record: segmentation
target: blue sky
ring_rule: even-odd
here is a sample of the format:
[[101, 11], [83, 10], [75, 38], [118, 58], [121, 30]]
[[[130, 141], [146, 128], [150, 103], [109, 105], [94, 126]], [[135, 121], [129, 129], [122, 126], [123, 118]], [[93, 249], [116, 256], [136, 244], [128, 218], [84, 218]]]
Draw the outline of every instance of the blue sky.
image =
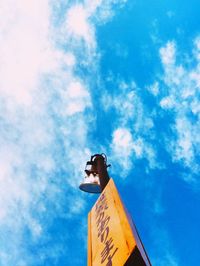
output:
[[153, 266], [189, 266], [198, 265], [199, 256], [200, 192], [199, 172], [200, 155], [200, 18], [198, 12], [200, 5], [198, 0], [184, 1], [103, 0], [83, 1], [43, 0], [27, 1], [2, 0], [0, 10], [0, 176], [0, 266], [76, 266], [85, 266], [87, 259], [87, 214], [98, 197], [79, 191], [78, 186], [84, 176], [85, 163], [93, 153], [106, 153], [111, 166], [110, 174], [114, 179], [124, 202], [134, 220]]

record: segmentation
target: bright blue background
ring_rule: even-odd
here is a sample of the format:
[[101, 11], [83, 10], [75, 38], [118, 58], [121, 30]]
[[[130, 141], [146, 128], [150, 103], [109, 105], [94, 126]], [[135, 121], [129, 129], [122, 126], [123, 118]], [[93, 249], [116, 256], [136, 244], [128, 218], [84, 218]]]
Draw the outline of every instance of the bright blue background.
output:
[[[24, 185], [31, 199], [28, 205], [14, 197], [14, 204], [8, 204], [7, 209], [11, 219], [2, 219], [0, 226], [0, 266], [87, 266], [87, 215], [98, 197], [81, 192], [78, 187], [84, 176], [84, 165], [93, 153], [106, 153], [111, 167], [108, 172], [114, 180], [124, 203], [135, 223], [147, 253], [153, 266], [198, 266], [200, 259], [200, 211], [199, 153], [200, 149], [200, 84], [200, 2], [196, 0], [182, 1], [107, 0], [101, 2], [95, 10], [90, 10], [92, 4], [87, 1], [52, 1], [48, 3], [51, 15], [49, 29], [51, 33], [48, 37], [53, 48], [62, 53], [57, 62], [62, 62], [62, 56], [72, 52], [75, 58], [74, 67], [60, 63], [57, 71], [45, 72], [39, 77], [40, 86], [35, 96], [34, 106], [30, 110], [25, 106], [7, 112], [4, 96], [0, 95], [0, 144], [10, 148], [9, 143], [18, 145], [15, 152], [23, 155], [23, 165], [13, 163], [12, 186], [21, 177], [21, 173], [26, 176], [24, 183], [18, 186], [15, 192]], [[74, 36], [66, 25], [68, 10], [77, 5], [85, 11], [91, 44], [85, 36]], [[37, 125], [45, 127], [52, 138], [44, 144], [39, 141], [35, 143], [34, 132]], [[85, 90], [82, 96], [70, 96], [67, 90], [75, 80], [84, 85]], [[51, 158], [55, 164], [52, 171], [41, 168], [46, 157]], [[66, 111], [72, 102], [83, 108], [71, 114]], [[36, 109], [43, 100], [45, 106], [38, 115]], [[152, 92], [153, 85], [158, 87], [158, 92]], [[169, 106], [165, 106], [166, 100], [170, 102]], [[76, 20], [80, 19], [79, 13]]]

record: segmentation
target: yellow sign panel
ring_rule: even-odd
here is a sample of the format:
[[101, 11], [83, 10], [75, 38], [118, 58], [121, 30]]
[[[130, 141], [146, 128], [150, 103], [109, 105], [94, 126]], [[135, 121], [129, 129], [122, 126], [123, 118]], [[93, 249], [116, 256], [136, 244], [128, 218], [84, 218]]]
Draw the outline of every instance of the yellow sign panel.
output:
[[124, 265], [133, 250], [137, 246], [125, 211], [116, 188], [112, 179], [111, 178], [103, 192], [101, 194], [88, 216], [88, 225], [89, 229], [88, 238], [88, 266], [109, 266]]

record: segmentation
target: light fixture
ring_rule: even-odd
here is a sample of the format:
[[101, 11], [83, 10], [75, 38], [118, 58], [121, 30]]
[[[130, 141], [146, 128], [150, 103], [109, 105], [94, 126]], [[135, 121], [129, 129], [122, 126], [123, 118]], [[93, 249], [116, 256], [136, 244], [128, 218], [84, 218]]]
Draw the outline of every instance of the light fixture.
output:
[[86, 163], [85, 171], [86, 175], [84, 179], [84, 180], [79, 187], [81, 190], [86, 192], [93, 193], [101, 193], [101, 189], [99, 177], [97, 169], [97, 165], [94, 156], [91, 156], [91, 160]]
[[107, 160], [106, 155], [104, 154], [96, 154], [92, 156], [91, 157], [90, 161], [87, 161], [85, 169], [86, 176], [85, 176], [84, 180], [79, 187], [81, 190], [86, 192], [93, 193], [101, 193], [105, 187], [109, 180], [109, 177], [107, 171], [107, 167], [111, 166], [106, 164]]

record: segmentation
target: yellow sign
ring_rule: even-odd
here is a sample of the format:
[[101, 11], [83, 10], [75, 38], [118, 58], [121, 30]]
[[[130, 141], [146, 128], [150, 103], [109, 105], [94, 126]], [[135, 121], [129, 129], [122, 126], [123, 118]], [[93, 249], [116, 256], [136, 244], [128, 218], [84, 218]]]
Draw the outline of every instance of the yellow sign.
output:
[[119, 266], [124, 265], [127, 260], [136, 246], [136, 242], [124, 208], [116, 188], [112, 179], [111, 178], [103, 192], [101, 194], [88, 216], [88, 226], [89, 230], [88, 235], [88, 266]]

